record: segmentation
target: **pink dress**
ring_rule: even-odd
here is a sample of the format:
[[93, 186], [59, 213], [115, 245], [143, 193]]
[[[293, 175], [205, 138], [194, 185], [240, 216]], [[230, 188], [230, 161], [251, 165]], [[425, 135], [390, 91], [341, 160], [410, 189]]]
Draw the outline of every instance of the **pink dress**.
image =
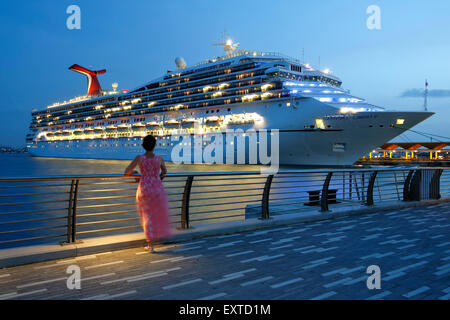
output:
[[137, 208], [140, 216], [140, 220], [147, 240], [150, 241], [154, 239], [170, 236], [169, 211], [168, 206], [168, 199], [159, 175], [160, 173], [159, 157], [155, 155], [151, 158], [148, 158], [144, 155], [140, 155], [140, 168], [141, 176], [136, 196]]

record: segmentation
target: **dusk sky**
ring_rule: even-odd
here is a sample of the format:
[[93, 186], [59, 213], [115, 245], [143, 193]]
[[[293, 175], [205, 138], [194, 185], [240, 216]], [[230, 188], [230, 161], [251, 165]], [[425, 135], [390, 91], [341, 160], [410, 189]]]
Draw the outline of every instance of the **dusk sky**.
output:
[[[118, 82], [120, 89], [131, 89], [160, 76], [167, 71], [175, 68], [174, 58], [181, 55], [189, 65], [224, 54], [222, 48], [211, 45], [220, 41], [224, 30], [243, 48], [262, 51], [275, 51], [300, 59], [304, 48], [305, 61], [318, 68], [320, 58], [320, 67], [329, 69], [343, 81], [343, 86], [356, 96], [364, 98], [370, 103], [394, 110], [423, 110], [422, 89], [427, 78], [430, 92], [428, 107], [435, 115], [413, 129], [449, 137], [450, 99], [450, 4], [449, 0], [415, 1], [342, 0], [338, 1], [231, 0], [223, 1], [206, 0], [138, 1], [87, 1], [71, 0], [11, 1], [2, 1], [0, 37], [0, 85], [2, 97], [0, 104], [0, 145], [23, 147], [33, 108], [41, 109], [54, 102], [86, 94], [86, 78], [67, 69], [74, 63], [97, 70], [105, 68], [107, 73], [98, 77], [104, 89], [110, 89], [113, 82]], [[67, 7], [74, 4], [81, 8], [81, 30], [70, 30], [66, 27]], [[366, 25], [367, 9], [371, 5], [377, 5], [381, 10], [381, 30], [369, 30]], [[410, 133], [398, 141], [430, 141], [423, 137]]]

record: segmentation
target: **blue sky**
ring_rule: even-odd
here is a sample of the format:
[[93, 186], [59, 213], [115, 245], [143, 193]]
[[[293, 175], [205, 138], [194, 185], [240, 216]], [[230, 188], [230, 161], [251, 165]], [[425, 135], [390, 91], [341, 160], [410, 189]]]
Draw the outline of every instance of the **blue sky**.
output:
[[[379, 1], [356, 1], [246, 0], [242, 1], [188, 0], [156, 1], [145, 0], [111, 1], [44, 0], [36, 1], [2, 1], [0, 16], [0, 39], [2, 44], [0, 52], [0, 86], [1, 90], [0, 115], [2, 122], [0, 129], [0, 145], [24, 146], [32, 108], [42, 108], [53, 102], [83, 94], [87, 91], [84, 77], [66, 69], [75, 63], [96, 69], [107, 68], [107, 73], [99, 77], [103, 88], [110, 89], [113, 82], [119, 82], [119, 88], [130, 89], [159, 76], [174, 67], [174, 58], [181, 55], [189, 65], [223, 54], [221, 48], [211, 45], [219, 41], [224, 29], [243, 48], [264, 51], [274, 51], [301, 58], [303, 47], [306, 61], [317, 67], [320, 55], [321, 67], [330, 69], [343, 80], [343, 87], [374, 104], [397, 110], [423, 110], [423, 97], [415, 97], [414, 89], [422, 89], [426, 77], [432, 91], [429, 100], [429, 109], [437, 114], [414, 129], [450, 137], [448, 122], [450, 115], [450, 39], [447, 35], [450, 31], [450, 2], [446, 0], [420, 1], [411, 0]], [[67, 6], [77, 4], [81, 9], [81, 30], [68, 30], [66, 26]], [[381, 30], [369, 30], [366, 26], [368, 5], [378, 5], [381, 10]], [[409, 133], [405, 139], [426, 140], [419, 136]]]

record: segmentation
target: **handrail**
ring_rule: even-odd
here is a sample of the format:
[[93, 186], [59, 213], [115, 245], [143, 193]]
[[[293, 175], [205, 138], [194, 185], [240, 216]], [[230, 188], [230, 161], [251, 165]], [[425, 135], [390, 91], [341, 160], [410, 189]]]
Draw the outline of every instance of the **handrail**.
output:
[[[436, 167], [397, 167], [395, 168], [350, 168], [346, 169], [338, 168], [309, 169], [289, 170], [267, 171], [240, 171], [218, 172], [210, 171], [212, 172], [193, 172], [171, 173], [167, 173], [165, 177], [176, 177], [199, 176], [224, 176], [247, 175], [261, 175], [265, 176], [273, 174], [306, 173], [327, 173], [331, 171], [335, 173], [340, 172], [371, 172], [375, 170], [380, 172], [385, 171], [394, 171], [417, 170], [423, 169], [444, 170], [448, 168]], [[128, 175], [116, 174], [97, 174], [95, 175], [67, 175], [61, 176], [57, 175], [53, 176], [35, 177], [19, 177], [15, 178], [5, 177], [0, 177], [0, 182], [10, 182], [33, 181], [55, 181], [76, 179], [81, 180], [104, 179], [126, 179], [132, 177], [139, 177], [139, 174]]]

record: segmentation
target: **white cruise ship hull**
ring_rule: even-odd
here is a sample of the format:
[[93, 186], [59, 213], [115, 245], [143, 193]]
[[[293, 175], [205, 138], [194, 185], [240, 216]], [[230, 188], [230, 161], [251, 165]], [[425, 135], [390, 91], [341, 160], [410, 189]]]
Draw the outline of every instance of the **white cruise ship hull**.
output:
[[[350, 114], [339, 114], [337, 108], [310, 98], [292, 98], [283, 100], [245, 104], [233, 107], [231, 112], [222, 107], [217, 115], [252, 113], [258, 113], [264, 120], [258, 125], [233, 126], [237, 136], [218, 134], [224, 137], [223, 142], [216, 148], [222, 148], [222, 156], [218, 153], [214, 163], [238, 163], [255, 164], [254, 150], [249, 145], [249, 129], [265, 129], [272, 133], [268, 135], [269, 145], [275, 142], [277, 131], [279, 136], [279, 164], [287, 165], [334, 166], [349, 166], [372, 150], [402, 133], [433, 114], [429, 112], [393, 112], [388, 111], [374, 112], [362, 112]], [[143, 152], [140, 136], [133, 136], [117, 138], [105, 138], [52, 141], [41, 140], [29, 146], [30, 153], [34, 156], [64, 158], [130, 160]], [[213, 133], [191, 134], [182, 133], [182, 137], [191, 139], [192, 144], [184, 149], [191, 148], [191, 157], [184, 157], [185, 163], [199, 162], [194, 154], [200, 150], [202, 155], [210, 149], [205, 141]], [[158, 143], [154, 153], [162, 156], [166, 161], [178, 162], [182, 156], [174, 157], [173, 149], [178, 142], [172, 140], [170, 136], [158, 137]], [[189, 112], [189, 117], [199, 118], [208, 116], [203, 110]], [[243, 131], [245, 135], [245, 148], [241, 149], [237, 142]], [[323, 119], [324, 127], [319, 129], [315, 125], [315, 119]], [[194, 138], [200, 138], [201, 143], [195, 148]], [[258, 156], [256, 158], [257, 164], [267, 164]], [[178, 116], [180, 120], [188, 116], [179, 111]], [[404, 119], [404, 124], [396, 125], [397, 119]], [[201, 163], [212, 163], [201, 156]], [[231, 149], [235, 156], [229, 157]], [[241, 155], [244, 149], [245, 158]], [[147, 134], [143, 131], [141, 136]]]

